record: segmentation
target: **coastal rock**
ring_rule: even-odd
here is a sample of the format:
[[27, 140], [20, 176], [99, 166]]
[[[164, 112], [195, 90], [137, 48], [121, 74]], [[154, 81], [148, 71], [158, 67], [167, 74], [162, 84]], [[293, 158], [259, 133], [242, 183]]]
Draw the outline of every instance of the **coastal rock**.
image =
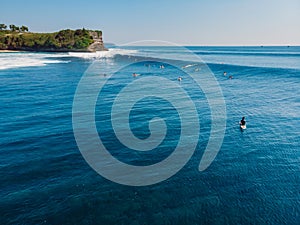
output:
[[90, 34], [94, 41], [95, 42], [91, 44], [87, 49], [87, 50], [91, 52], [100, 51], [106, 51], [109, 49], [105, 48], [102, 38], [102, 32], [96, 31], [89, 31]]
[[0, 30], [0, 50], [26, 51], [47, 52], [87, 52], [106, 51], [102, 38], [102, 31], [96, 30], [87, 30], [83, 28], [83, 29], [72, 30], [68, 29], [52, 33], [45, 33], [21, 32], [5, 30]]

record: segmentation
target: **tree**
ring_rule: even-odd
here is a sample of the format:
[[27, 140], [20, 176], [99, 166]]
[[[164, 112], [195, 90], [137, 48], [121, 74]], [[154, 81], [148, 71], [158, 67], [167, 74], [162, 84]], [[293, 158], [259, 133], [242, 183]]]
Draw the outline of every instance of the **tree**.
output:
[[23, 25], [22, 25], [20, 29], [23, 33], [24, 32], [28, 31], [28, 27], [27, 27]]
[[0, 24], [0, 30], [5, 30], [7, 27], [5, 24]]
[[17, 28], [15, 25], [11, 24], [12, 25], [9, 25], [10, 30], [12, 31], [16, 31], [16, 27]]

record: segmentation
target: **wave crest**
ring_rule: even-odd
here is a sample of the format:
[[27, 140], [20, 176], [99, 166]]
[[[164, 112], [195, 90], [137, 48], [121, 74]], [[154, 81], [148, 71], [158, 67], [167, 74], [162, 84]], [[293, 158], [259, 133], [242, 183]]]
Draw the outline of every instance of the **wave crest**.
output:
[[45, 66], [45, 65], [53, 63], [67, 63], [71, 61], [69, 61], [56, 59], [65, 55], [56, 55], [44, 53], [37, 53], [19, 52], [15, 52], [13, 53], [1, 53], [0, 56], [0, 70], [16, 68], [25, 67]]
[[84, 52], [69, 52], [68, 55], [72, 57], [76, 57], [88, 59], [94, 59], [109, 58], [113, 58], [117, 55], [133, 55], [137, 53], [139, 51], [135, 50], [131, 50], [125, 49], [112, 48], [114, 49], [110, 49], [107, 51], [99, 51], [90, 53]]

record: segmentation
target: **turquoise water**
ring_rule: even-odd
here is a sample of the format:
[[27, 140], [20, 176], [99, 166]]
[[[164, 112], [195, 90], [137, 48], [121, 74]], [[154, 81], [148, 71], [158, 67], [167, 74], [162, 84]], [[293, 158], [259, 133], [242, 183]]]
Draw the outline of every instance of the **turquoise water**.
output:
[[[194, 72], [197, 67], [183, 51], [175, 47], [129, 47], [111, 50], [110, 53], [85, 54], [77, 53], [64, 54], [18, 53], [0, 53], [0, 131], [0, 218], [1, 224], [300, 224], [300, 116], [300, 47], [194, 47], [187, 48], [204, 60], [207, 64], [221, 87], [226, 105], [226, 127], [224, 139], [219, 152], [212, 164], [205, 170], [199, 173], [198, 166], [209, 139], [211, 126], [210, 110], [205, 94], [186, 73]], [[155, 97], [148, 97], [137, 103], [130, 114], [130, 126], [134, 135], [142, 140], [149, 136], [148, 121], [155, 117], [161, 117], [165, 119], [168, 129], [163, 143], [156, 149], [146, 152], [133, 151], [122, 144], [115, 135], [110, 120], [111, 110], [114, 99], [125, 86], [140, 78], [150, 76], [164, 77], [177, 83], [177, 76], [182, 76], [181, 86], [188, 94], [196, 105], [200, 123], [200, 135], [194, 154], [188, 162], [178, 173], [166, 180], [149, 186], [135, 187], [117, 184], [98, 175], [86, 162], [80, 152], [73, 134], [72, 117], [73, 98], [78, 84], [84, 73], [95, 61], [101, 69], [101, 74], [92, 75], [90, 80], [109, 79], [98, 98], [95, 113], [98, 134], [114, 158], [132, 165], [143, 166], [156, 163], [168, 157], [177, 145], [180, 134], [179, 116], [174, 107], [166, 101]], [[184, 66], [192, 65], [181, 70], [172, 66], [172, 61], [163, 69], [159, 68], [161, 58], [176, 60], [177, 64]], [[247, 128], [243, 133], [239, 128], [238, 123], [242, 116], [246, 116]], [[132, 78], [132, 72], [141, 73], [140, 77]], [[142, 91], [151, 88], [146, 84], [140, 87]], [[113, 74], [113, 70], [119, 65], [122, 69]], [[225, 70], [228, 76], [222, 75]]]

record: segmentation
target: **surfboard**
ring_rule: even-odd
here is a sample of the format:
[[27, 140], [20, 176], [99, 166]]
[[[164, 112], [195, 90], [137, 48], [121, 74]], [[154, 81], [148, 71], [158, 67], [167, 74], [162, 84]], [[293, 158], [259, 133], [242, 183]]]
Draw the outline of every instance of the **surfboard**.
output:
[[246, 129], [246, 125], [240, 125], [241, 130], [242, 129]]

